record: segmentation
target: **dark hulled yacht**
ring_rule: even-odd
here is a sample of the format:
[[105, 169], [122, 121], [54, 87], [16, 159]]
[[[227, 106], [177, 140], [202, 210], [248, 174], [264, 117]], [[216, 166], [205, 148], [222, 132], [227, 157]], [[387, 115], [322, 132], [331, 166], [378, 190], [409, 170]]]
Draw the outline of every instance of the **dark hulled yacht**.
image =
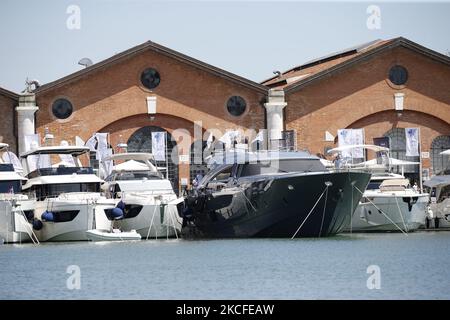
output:
[[252, 153], [241, 151], [230, 151], [217, 154], [210, 160], [212, 168], [185, 200], [183, 215], [185, 219], [184, 235], [191, 237], [223, 238], [270, 237], [276, 238], [297, 237], [317, 237], [337, 234], [348, 224], [361, 198], [361, 193], [354, 190], [354, 186], [364, 191], [371, 177], [369, 173], [353, 171], [328, 171], [317, 157], [305, 152], [283, 152], [273, 151]]

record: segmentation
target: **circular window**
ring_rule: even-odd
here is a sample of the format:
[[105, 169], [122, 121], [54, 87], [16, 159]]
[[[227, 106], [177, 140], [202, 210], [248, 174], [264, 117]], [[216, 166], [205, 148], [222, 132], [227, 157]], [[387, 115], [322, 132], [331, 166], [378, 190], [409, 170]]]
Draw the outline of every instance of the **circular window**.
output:
[[153, 89], [157, 87], [160, 83], [160, 75], [158, 71], [152, 68], [147, 68], [149, 69], [144, 70], [141, 75], [141, 82], [145, 87], [149, 89]]
[[73, 111], [73, 107], [70, 101], [66, 99], [60, 98], [62, 99], [58, 99], [53, 103], [52, 107], [52, 111], [54, 116], [59, 119], [66, 119], [71, 115]]
[[403, 85], [407, 82], [408, 78], [408, 73], [405, 67], [398, 65], [396, 65], [391, 68], [389, 72], [389, 79], [393, 84], [398, 85]]
[[233, 96], [228, 99], [227, 104], [227, 109], [230, 114], [234, 116], [239, 116], [243, 114], [245, 112], [246, 108], [246, 103], [244, 99], [242, 97], [238, 96]]

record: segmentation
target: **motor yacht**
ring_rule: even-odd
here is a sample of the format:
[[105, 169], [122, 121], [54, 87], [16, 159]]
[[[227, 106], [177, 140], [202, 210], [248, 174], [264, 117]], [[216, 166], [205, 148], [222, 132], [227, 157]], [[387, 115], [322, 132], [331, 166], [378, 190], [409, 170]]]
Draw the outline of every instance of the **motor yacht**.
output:
[[350, 145], [339, 147], [329, 150], [329, 153], [337, 153], [357, 148], [361, 148], [365, 151], [369, 150], [377, 154], [377, 158], [367, 161], [358, 163], [354, 163], [353, 159], [346, 159], [341, 156], [342, 162], [339, 166], [341, 168], [347, 168], [360, 170], [364, 170], [372, 174], [370, 182], [365, 190], [357, 190], [363, 195], [350, 224], [346, 227], [345, 231], [357, 232], [364, 231], [395, 231], [408, 232], [416, 230], [424, 225], [429, 194], [419, 192], [421, 191], [410, 186], [409, 180], [402, 175], [391, 172], [393, 166], [419, 165], [419, 163], [400, 160], [389, 157], [389, 148], [368, 144], [366, 145]]
[[115, 208], [106, 210], [108, 218], [113, 221], [114, 227], [124, 231], [134, 230], [141, 235], [143, 239], [177, 237], [181, 230], [182, 219], [178, 214], [176, 203], [178, 198], [173, 189], [171, 182], [163, 177], [156, 166], [153, 155], [149, 153], [120, 153], [105, 158], [105, 161], [113, 161], [114, 165], [111, 174], [105, 178], [105, 183], [101, 186], [108, 198], [115, 199]]
[[227, 238], [266, 237], [275, 238], [317, 237], [334, 235], [340, 232], [350, 223], [350, 219], [362, 196], [354, 188], [365, 190], [371, 176], [369, 173], [344, 170], [337, 172], [328, 171], [318, 157], [305, 152], [262, 151], [251, 152], [235, 149], [214, 154], [208, 162], [211, 169], [186, 198], [183, 209], [184, 223], [183, 233], [188, 237]]
[[[100, 193], [100, 185], [103, 181], [94, 174], [93, 168], [89, 166], [83, 166], [80, 157], [87, 156], [90, 148], [86, 147], [62, 145], [64, 146], [51, 146], [37, 147], [21, 155], [28, 179], [22, 189], [36, 195], [35, 217], [42, 222], [41, 228], [34, 228], [39, 241], [70, 241], [87, 240], [86, 231], [92, 229], [111, 230], [111, 223], [105, 215], [105, 209], [112, 207]], [[84, 163], [88, 163], [87, 157]]]
[[22, 242], [37, 241], [33, 234], [32, 224], [34, 219], [34, 212], [35, 200], [22, 193], [22, 182], [27, 180], [21, 175], [15, 171], [14, 166], [11, 162], [7, 163], [3, 160], [8, 159], [8, 144], [0, 143], [0, 155], [2, 152], [4, 156], [0, 160], [0, 242], [5, 243], [20, 243]]
[[430, 189], [430, 200], [429, 209], [427, 217], [428, 223], [428, 227], [441, 228], [450, 228], [450, 172], [449, 170], [433, 177], [429, 180], [424, 183], [425, 186]]

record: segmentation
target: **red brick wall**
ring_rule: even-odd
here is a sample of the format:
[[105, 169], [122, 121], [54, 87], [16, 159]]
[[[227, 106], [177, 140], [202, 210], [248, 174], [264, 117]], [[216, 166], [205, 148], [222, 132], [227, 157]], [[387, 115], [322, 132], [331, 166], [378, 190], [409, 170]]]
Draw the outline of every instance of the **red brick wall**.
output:
[[16, 131], [15, 120], [15, 107], [19, 104], [15, 100], [0, 94], [0, 142], [9, 144], [11, 152], [17, 153], [17, 139], [15, 129]]
[[[334, 144], [324, 141], [325, 130], [336, 136], [338, 128], [365, 128], [366, 134], [366, 142], [371, 143], [373, 137], [381, 136], [388, 130], [398, 127], [420, 127], [422, 134], [422, 151], [428, 151], [432, 140], [439, 135], [450, 135], [450, 67], [407, 49], [403, 48], [395, 48], [376, 57], [296, 91], [287, 94], [286, 121], [286, 129], [297, 129], [299, 148], [305, 148], [314, 153], [323, 153], [324, 147]], [[390, 85], [387, 79], [388, 72], [391, 66], [399, 63], [408, 69], [409, 79], [404, 88], [395, 88]], [[405, 93], [403, 117], [399, 118], [394, 110], [394, 95], [397, 91]], [[426, 162], [423, 167], [427, 167], [430, 163]]]
[[[157, 125], [170, 131], [179, 128], [184, 128], [192, 132], [194, 121], [201, 121], [204, 129], [216, 128], [222, 131], [235, 128], [265, 128], [265, 110], [261, 103], [265, 95], [256, 91], [169, 57], [148, 50], [133, 57], [82, 77], [63, 86], [54, 88], [37, 94], [37, 103], [40, 109], [37, 113], [37, 132], [43, 134], [46, 126], [56, 138], [56, 143], [63, 139], [73, 142], [76, 134], [86, 141], [95, 132], [110, 132], [113, 141], [121, 134], [125, 142], [133, 132], [146, 125]], [[74, 106], [74, 113], [66, 120], [58, 120], [52, 115], [51, 106], [53, 101], [60, 97], [67, 97]], [[140, 82], [141, 71], [150, 66], [158, 70], [162, 79], [160, 85], [151, 92], [143, 87]], [[231, 116], [226, 109], [226, 102], [231, 95], [241, 95], [247, 101], [247, 111], [240, 117]], [[148, 120], [146, 100], [148, 96], [157, 96], [157, 114], [154, 123]], [[180, 168], [180, 178], [185, 173], [185, 169]]]

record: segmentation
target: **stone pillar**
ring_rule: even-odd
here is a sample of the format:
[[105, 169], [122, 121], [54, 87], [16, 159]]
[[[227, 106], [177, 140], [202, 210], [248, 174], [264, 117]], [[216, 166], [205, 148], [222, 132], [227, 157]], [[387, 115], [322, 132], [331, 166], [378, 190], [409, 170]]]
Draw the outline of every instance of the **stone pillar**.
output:
[[268, 102], [264, 104], [266, 109], [267, 119], [268, 141], [268, 148], [271, 149], [277, 148], [278, 144], [277, 142], [282, 138], [282, 132], [284, 127], [283, 110], [287, 104], [285, 101], [284, 90], [270, 89], [268, 95]]
[[34, 115], [37, 110], [39, 110], [38, 106], [36, 106], [35, 95], [32, 93], [25, 93], [19, 97], [19, 103], [16, 108], [17, 114], [18, 142], [18, 147], [19, 155], [25, 152], [25, 136], [28, 135], [35, 134], [35, 119]]

